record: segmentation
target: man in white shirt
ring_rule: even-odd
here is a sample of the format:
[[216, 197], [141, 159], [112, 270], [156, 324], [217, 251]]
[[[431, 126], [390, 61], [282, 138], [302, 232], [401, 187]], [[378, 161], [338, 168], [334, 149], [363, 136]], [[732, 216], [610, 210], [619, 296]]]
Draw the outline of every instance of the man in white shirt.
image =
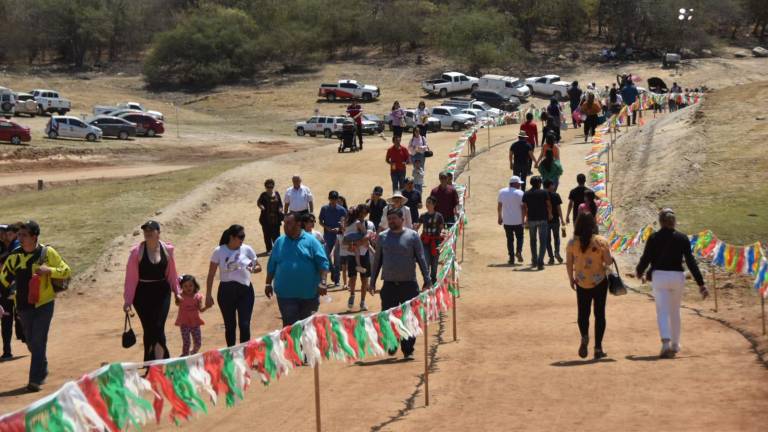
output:
[[[498, 224], [503, 226], [506, 234], [508, 257], [509, 255], [508, 264], [515, 265], [515, 256], [521, 264], [523, 261], [522, 253], [524, 237], [524, 233], [522, 207], [523, 205], [522, 200], [524, 193], [520, 190], [521, 180], [518, 176], [512, 176], [509, 181], [509, 187], [500, 190], [498, 196], [498, 205], [497, 209], [498, 217]], [[515, 238], [518, 241], [515, 249]]]
[[310, 189], [307, 187], [301, 184], [302, 178], [298, 175], [293, 175], [292, 180], [293, 186], [287, 189], [285, 195], [284, 213], [287, 214], [291, 213], [300, 215], [313, 213], [313, 197]]

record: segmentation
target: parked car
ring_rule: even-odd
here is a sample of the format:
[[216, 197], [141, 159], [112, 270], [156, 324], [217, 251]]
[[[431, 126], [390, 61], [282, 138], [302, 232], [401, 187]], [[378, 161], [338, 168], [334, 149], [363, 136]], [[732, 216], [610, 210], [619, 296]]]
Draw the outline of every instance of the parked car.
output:
[[465, 75], [466, 74], [455, 72], [444, 72], [439, 79], [426, 80], [422, 82], [422, 88], [429, 94], [434, 95], [438, 95], [441, 97], [446, 97], [448, 93], [452, 93], [466, 91], [473, 91], [477, 89], [479, 81], [478, 78]]
[[85, 139], [92, 142], [102, 139], [102, 130], [98, 127], [87, 124], [77, 117], [71, 116], [52, 116], [46, 125], [45, 132], [49, 139], [56, 139], [60, 137], [71, 138]]
[[58, 113], [61, 117], [71, 110], [71, 102], [68, 100], [61, 97], [58, 92], [52, 90], [40, 89], [36, 89], [29, 92], [33, 95], [38, 107], [37, 115], [43, 115], [47, 113]]
[[362, 117], [364, 121], [372, 122], [376, 125], [375, 129], [375, 133], [381, 133], [384, 131], [386, 122], [380, 117], [376, 115], [370, 114], [363, 114]]
[[[405, 109], [405, 121], [404, 130], [407, 131], [417, 126], [416, 109]], [[441, 130], [441, 123], [439, 119], [430, 115], [427, 120], [427, 130], [433, 132]], [[386, 115], [386, 121], [391, 131], [393, 129], [391, 120], [389, 115]]]
[[110, 115], [114, 116], [114, 113], [123, 110], [130, 110], [145, 113], [160, 120], [164, 120], [164, 115], [158, 111], [147, 110], [143, 105], [137, 102], [122, 102], [124, 103], [119, 103], [113, 106], [99, 105], [93, 107], [93, 115]]
[[447, 100], [443, 101], [442, 106], [454, 106], [461, 109], [469, 108], [483, 111], [487, 111], [491, 116], [496, 117], [503, 115], [503, 111], [497, 108], [494, 108], [485, 102], [480, 101], [470, 98], [452, 98]]
[[497, 92], [485, 90], [477, 90], [470, 95], [477, 100], [486, 103], [492, 107], [500, 109], [504, 111], [514, 111], [518, 109], [521, 104], [520, 100], [513, 96], [505, 96]]
[[527, 100], [531, 94], [530, 88], [521, 80], [515, 77], [487, 74], [481, 77], [479, 81], [479, 89], [495, 91], [506, 96], [514, 96], [522, 100]]
[[342, 127], [344, 122], [347, 118], [343, 116], [314, 116], [303, 122], [296, 122], [294, 130], [298, 136], [303, 136], [307, 134], [313, 137], [322, 134], [325, 138], [329, 138], [340, 135], [342, 131]]
[[93, 126], [95, 126], [101, 129], [104, 136], [117, 137], [124, 140], [137, 135], [137, 125], [125, 119], [112, 116], [97, 116], [97, 117], [88, 121], [87, 123]]
[[[377, 123], [377, 122], [372, 121], [363, 119], [362, 121], [362, 125], [363, 133], [370, 135], [373, 135], [380, 132], [378, 130], [379, 127]], [[353, 121], [350, 117], [346, 117], [347, 120]]]
[[12, 121], [0, 119], [0, 141], [6, 141], [18, 146], [23, 142], [29, 142], [31, 139], [30, 128], [22, 126]]
[[556, 75], [545, 75], [540, 77], [530, 77], [526, 79], [526, 83], [534, 93], [546, 96], [552, 96], [560, 100], [567, 97], [567, 92], [570, 87], [570, 83], [561, 80], [560, 76]]
[[496, 118], [488, 112], [483, 110], [469, 108], [463, 108], [465, 109], [460, 109], [462, 113], [470, 115], [473, 117], [473, 120], [476, 124], [487, 119]]
[[430, 112], [431, 116], [439, 120], [440, 122], [441, 128], [449, 128], [456, 131], [470, 127], [474, 124], [473, 116], [462, 113], [459, 108], [446, 106], [439, 106], [431, 108]]
[[26, 93], [15, 93], [16, 104], [13, 111], [15, 115], [25, 114], [33, 117], [37, 114], [38, 108], [33, 95]]
[[340, 80], [335, 84], [321, 84], [319, 89], [318, 96], [325, 98], [332, 103], [337, 99], [361, 99], [364, 101], [371, 101], [379, 97], [381, 93], [378, 87], [375, 86], [362, 84], [354, 80]]
[[165, 131], [163, 121], [157, 119], [149, 115], [139, 112], [128, 112], [117, 116], [118, 117], [128, 121], [136, 125], [136, 134], [143, 135], [149, 137], [153, 137], [157, 135], [162, 135]]
[[9, 89], [4, 87], [0, 87], [0, 115], [10, 118], [14, 114], [15, 100], [14, 93]]

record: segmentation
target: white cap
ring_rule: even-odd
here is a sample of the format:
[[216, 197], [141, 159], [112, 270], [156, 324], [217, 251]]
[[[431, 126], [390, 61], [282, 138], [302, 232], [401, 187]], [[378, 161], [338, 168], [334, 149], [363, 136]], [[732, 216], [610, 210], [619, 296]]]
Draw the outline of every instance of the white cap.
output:
[[521, 179], [517, 176], [512, 176], [509, 181], [510, 184], [522, 184], [522, 183]]

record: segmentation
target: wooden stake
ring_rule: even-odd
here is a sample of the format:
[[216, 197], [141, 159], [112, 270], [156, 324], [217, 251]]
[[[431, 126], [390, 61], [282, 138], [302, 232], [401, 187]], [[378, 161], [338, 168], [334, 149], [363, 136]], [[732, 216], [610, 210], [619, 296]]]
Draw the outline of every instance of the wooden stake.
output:
[[464, 253], [465, 233], [465, 228], [464, 226], [461, 230], [461, 258], [460, 262], [463, 263], [464, 261]]
[[762, 327], [762, 334], [766, 336], [766, 325], [765, 304], [765, 299], [761, 294], [761, 307]]
[[425, 393], [425, 406], [429, 406], [429, 365], [428, 342], [428, 324], [425, 316], [423, 328], [424, 338], [424, 371]]
[[315, 400], [316, 422], [316, 431], [321, 432], [321, 421], [320, 398], [319, 370], [319, 362], [316, 362], [314, 369], [314, 380]]
[[487, 136], [488, 140], [488, 149], [490, 153], [491, 147], [491, 129], [489, 125], [486, 126], [488, 130]]
[[472, 175], [468, 176], [467, 189], [467, 196], [470, 197], [471, 197], [471, 176]]
[[457, 303], [455, 294], [451, 293], [452, 297], [453, 305], [452, 318], [453, 340], [454, 342], [457, 341]]
[[715, 307], [714, 311], [718, 313], [718, 294], [717, 283], [716, 278], [715, 267], [711, 265], [710, 268], [711, 268], [714, 297]]

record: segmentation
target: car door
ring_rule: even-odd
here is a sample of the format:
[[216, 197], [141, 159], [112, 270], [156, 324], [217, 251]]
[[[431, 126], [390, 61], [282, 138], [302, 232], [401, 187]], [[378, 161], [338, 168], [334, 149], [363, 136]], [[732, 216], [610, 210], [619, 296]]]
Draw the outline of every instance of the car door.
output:
[[85, 138], [89, 131], [87, 125], [81, 121], [76, 119], [68, 119], [68, 122], [71, 135], [70, 136], [74, 138]]
[[440, 108], [435, 108], [433, 111], [432, 115], [441, 121], [441, 125], [448, 124], [450, 123], [449, 114], [446, 109]]
[[1, 121], [0, 122], [0, 141], [10, 141], [12, 133], [13, 126], [9, 122]]
[[147, 130], [144, 119], [142, 117], [144, 116], [136, 115], [132, 115], [122, 117], [129, 121], [136, 124], [137, 126], [137, 134], [145, 134]]
[[306, 121], [304, 127], [306, 133], [315, 133], [316, 131], [318, 119], [317, 117], [312, 117]]
[[117, 136], [120, 128], [117, 120], [111, 119], [99, 119], [94, 122], [95, 126], [100, 128], [105, 136]]

